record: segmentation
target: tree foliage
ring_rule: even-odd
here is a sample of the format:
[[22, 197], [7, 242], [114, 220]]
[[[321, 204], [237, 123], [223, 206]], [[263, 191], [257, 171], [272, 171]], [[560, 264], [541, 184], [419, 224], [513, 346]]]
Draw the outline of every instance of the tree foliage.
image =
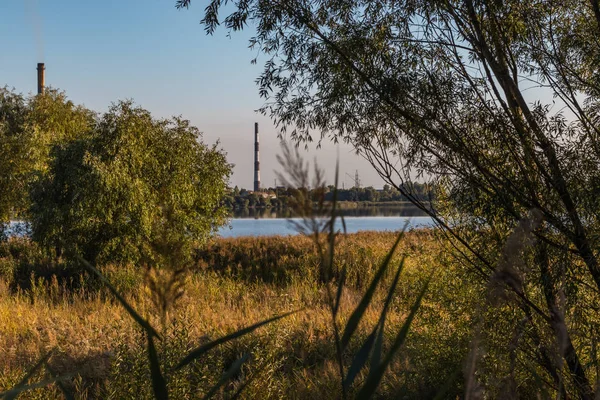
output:
[[24, 97], [4, 88], [0, 90], [0, 227], [9, 220], [15, 209], [22, 208], [23, 194], [27, 192], [24, 183], [24, 177], [29, 170], [32, 161], [28, 154], [28, 150], [31, 145], [32, 140], [25, 128], [26, 104]]
[[[234, 11], [222, 17], [219, 12], [226, 10], [220, 0], [211, 0], [201, 21], [211, 35], [221, 23], [234, 32], [251, 24], [257, 31], [249, 44], [267, 58], [257, 84], [266, 102], [262, 109], [298, 144], [321, 140], [347, 141], [369, 160], [385, 180], [437, 220], [460, 257], [483, 281], [497, 282], [509, 292], [510, 303], [527, 322], [527, 343], [522, 350], [536, 360], [554, 391], [574, 392], [578, 398], [591, 398], [595, 372], [586, 366], [599, 361], [586, 350], [590, 335], [596, 344], [598, 319], [593, 307], [600, 289], [599, 239], [600, 148], [599, 144], [600, 76], [598, 67], [600, 56], [600, 8], [597, 1], [503, 1], [473, 0], [451, 1], [246, 0], [237, 2]], [[431, 205], [419, 201], [403, 183], [416, 174], [435, 178], [440, 201]], [[565, 316], [583, 313], [590, 316], [583, 328], [570, 326]], [[564, 363], [556, 364], [547, 335], [561, 343], [559, 353]], [[179, 1], [177, 7], [188, 7], [191, 1]]]
[[0, 223], [5, 223], [12, 217], [24, 216], [29, 205], [28, 197], [29, 187], [47, 168], [49, 157], [49, 149], [55, 144], [71, 140], [84, 133], [92, 123], [94, 115], [91, 111], [68, 100], [64, 93], [48, 87], [44, 95], [26, 97], [6, 88], [0, 88]]
[[61, 253], [66, 245], [71, 246], [82, 256], [91, 262], [106, 263], [146, 262], [166, 253], [184, 256], [191, 243], [205, 241], [212, 232], [225, 222], [226, 214], [221, 202], [232, 167], [226, 162], [225, 155], [216, 145], [209, 147], [199, 142], [201, 135], [188, 121], [177, 117], [161, 120], [153, 118], [149, 112], [127, 101], [114, 104], [83, 137], [54, 146], [48, 171], [33, 188], [31, 218], [33, 238]]

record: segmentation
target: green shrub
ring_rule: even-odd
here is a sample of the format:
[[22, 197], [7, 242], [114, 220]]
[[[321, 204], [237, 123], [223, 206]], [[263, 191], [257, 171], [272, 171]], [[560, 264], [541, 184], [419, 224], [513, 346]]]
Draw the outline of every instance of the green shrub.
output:
[[96, 265], [119, 264], [161, 264], [160, 256], [166, 254], [186, 258], [193, 243], [204, 242], [226, 220], [227, 210], [221, 204], [231, 170], [223, 152], [215, 145], [210, 147], [200, 142], [200, 132], [187, 121], [180, 118], [161, 120], [153, 118], [149, 112], [129, 102], [119, 102], [111, 107], [83, 137], [53, 147], [52, 156], [47, 173], [43, 174], [31, 192], [31, 217], [32, 237], [57, 258], [68, 248]]
[[[283, 236], [279, 237], [237, 238], [222, 239], [211, 241], [206, 248], [198, 248], [194, 254], [196, 270], [206, 269], [216, 271], [222, 274], [250, 281], [257, 281], [286, 285], [301, 279], [311, 282], [317, 282], [321, 260], [310, 238], [299, 236]], [[334, 279], [339, 279], [341, 269], [346, 268], [346, 284], [354, 288], [361, 289], [369, 283], [378, 265], [382, 262], [393, 242], [395, 233], [371, 233], [347, 234], [336, 245]], [[427, 233], [416, 231], [407, 236], [406, 241], [401, 243], [398, 253], [392, 258], [392, 262], [399, 262], [401, 256], [423, 251], [422, 245], [433, 245]]]

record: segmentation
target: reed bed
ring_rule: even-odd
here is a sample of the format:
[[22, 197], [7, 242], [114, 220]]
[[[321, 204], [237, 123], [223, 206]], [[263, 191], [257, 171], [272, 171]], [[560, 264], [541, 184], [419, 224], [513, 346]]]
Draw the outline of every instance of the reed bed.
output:
[[[157, 315], [144, 272], [133, 267], [105, 267], [102, 272], [123, 294], [128, 303], [169, 339], [158, 345], [163, 368], [168, 369], [194, 346], [234, 331], [255, 322], [293, 310], [303, 310], [222, 347], [188, 369], [172, 375], [167, 383], [173, 398], [200, 398], [241, 353], [251, 353], [251, 359], [238, 374], [218, 395], [225, 398], [244, 382], [243, 398], [339, 398], [339, 386], [331, 328], [324, 287], [318, 281], [318, 258], [309, 238], [298, 236], [261, 238], [215, 239], [206, 249], [195, 251], [193, 271], [186, 278], [184, 295], [178, 300], [166, 323]], [[66, 383], [78, 398], [152, 398], [151, 379], [147, 364], [144, 335], [119, 303], [85, 274], [67, 275], [63, 266], [32, 267], [43, 261], [31, 243], [12, 241], [0, 251], [0, 392], [14, 386], [36, 361], [48, 351], [55, 349], [49, 363], [56, 374], [72, 374], [73, 378]], [[378, 390], [378, 396], [416, 398], [432, 395], [454, 375], [467, 355], [472, 323], [462, 310], [479, 301], [476, 293], [466, 299], [459, 275], [463, 273], [444, 258], [444, 253], [429, 231], [415, 231], [406, 234], [392, 260], [394, 265], [406, 256], [405, 266], [387, 317], [385, 334], [391, 337], [403, 323], [415, 298], [433, 271], [433, 277], [405, 346], [390, 367]], [[394, 242], [398, 234], [366, 232], [344, 236], [336, 246], [335, 264], [347, 269], [346, 289], [340, 303], [340, 320], [345, 321], [361, 298], [366, 285]], [[349, 345], [351, 355], [356, 352], [379, 317], [385, 294], [377, 291]], [[23, 393], [22, 398], [61, 398], [62, 394], [56, 384]], [[456, 379], [448, 393], [451, 398], [462, 392], [461, 379]], [[389, 283], [392, 277], [386, 274], [384, 282]], [[356, 379], [365, 379], [364, 370]]]

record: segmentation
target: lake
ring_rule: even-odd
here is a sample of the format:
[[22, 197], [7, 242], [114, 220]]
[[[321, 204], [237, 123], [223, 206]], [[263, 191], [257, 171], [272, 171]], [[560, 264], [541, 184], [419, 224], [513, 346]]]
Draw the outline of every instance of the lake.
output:
[[[413, 205], [406, 204], [402, 206], [374, 207], [367, 207], [344, 209], [340, 210], [340, 214], [344, 216], [347, 232], [352, 233], [363, 231], [397, 231], [403, 229], [406, 224], [406, 229], [433, 226], [433, 220]], [[298, 234], [290, 220], [290, 215], [289, 211], [266, 209], [245, 209], [236, 211], [229, 225], [219, 229], [219, 235], [223, 237], [289, 235]], [[336, 229], [342, 229], [341, 223], [337, 224]], [[292, 218], [292, 221], [298, 222], [301, 220]]]
[[[292, 235], [297, 233], [292, 223], [288, 219], [282, 218], [239, 218], [230, 220], [230, 227], [227, 226], [220, 228], [218, 234], [223, 237], [260, 236], [283, 235]], [[347, 232], [352, 233], [363, 231], [398, 231], [402, 229], [406, 226], [407, 229], [413, 228], [434, 226], [431, 218], [422, 216], [412, 217], [395, 216], [393, 217], [377, 216], [375, 217], [344, 217]], [[336, 228], [342, 230], [342, 225], [338, 222]], [[294, 221], [299, 221], [299, 219], [291, 219]]]
[[[345, 217], [415, 217], [426, 216], [426, 214], [415, 206], [409, 203], [400, 205], [388, 206], [374, 206], [350, 208], [342, 208], [337, 211]], [[270, 218], [268, 219], [279, 218], [286, 219], [292, 217], [291, 210], [286, 208], [282, 210], [267, 208], [257, 209], [250, 208], [238, 209], [233, 212], [233, 219], [259, 218], [261, 219]]]
[[[431, 217], [424, 216], [422, 212], [414, 207], [404, 207], [370, 207], [341, 210], [340, 212], [344, 217], [347, 232], [352, 233], [363, 231], [398, 231], [406, 227], [407, 229], [434, 226]], [[289, 235], [298, 234], [291, 221], [301, 221], [295, 218], [289, 218], [289, 212], [266, 209], [258, 210], [246, 209], [236, 212], [228, 225], [220, 228], [218, 232], [219, 236], [226, 237]], [[8, 229], [9, 235], [21, 235], [27, 233], [26, 223], [22, 221], [12, 221]], [[342, 224], [338, 221], [336, 229], [342, 230]]]

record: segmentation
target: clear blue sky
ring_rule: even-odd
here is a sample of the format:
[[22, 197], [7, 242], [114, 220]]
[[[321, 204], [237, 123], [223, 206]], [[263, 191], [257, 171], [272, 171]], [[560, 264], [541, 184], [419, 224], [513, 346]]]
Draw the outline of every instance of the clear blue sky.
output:
[[[73, 101], [102, 112], [112, 101], [131, 98], [160, 118], [181, 114], [204, 132], [204, 142], [212, 143], [219, 139], [231, 162], [236, 164], [230, 184], [251, 189], [253, 180], [253, 124], [259, 121], [261, 137], [261, 170], [263, 186], [272, 186], [278, 166], [275, 157], [279, 149], [277, 133], [269, 119], [259, 115], [254, 111], [263, 104], [254, 82], [263, 65], [251, 65], [250, 61], [257, 53], [248, 49], [248, 39], [253, 32], [236, 33], [229, 39], [224, 28], [212, 36], [206, 36], [199, 21], [207, 1], [195, 0], [189, 10], [177, 11], [174, 6], [176, 0], [117, 0], [92, 1], [70, 0], [2, 0], [0, 6], [0, 86], [8, 85], [23, 93], [33, 93], [36, 89], [36, 62], [46, 62], [46, 85], [64, 90]], [[353, 154], [350, 147], [341, 144], [339, 151], [342, 176], [358, 169], [363, 184], [382, 188], [383, 182], [365, 160]], [[312, 150], [305, 155], [311, 160], [315, 157], [326, 170], [328, 179], [333, 181], [337, 151], [335, 145], [327, 144], [320, 150]], [[346, 176], [346, 186], [352, 186], [351, 180]]]

